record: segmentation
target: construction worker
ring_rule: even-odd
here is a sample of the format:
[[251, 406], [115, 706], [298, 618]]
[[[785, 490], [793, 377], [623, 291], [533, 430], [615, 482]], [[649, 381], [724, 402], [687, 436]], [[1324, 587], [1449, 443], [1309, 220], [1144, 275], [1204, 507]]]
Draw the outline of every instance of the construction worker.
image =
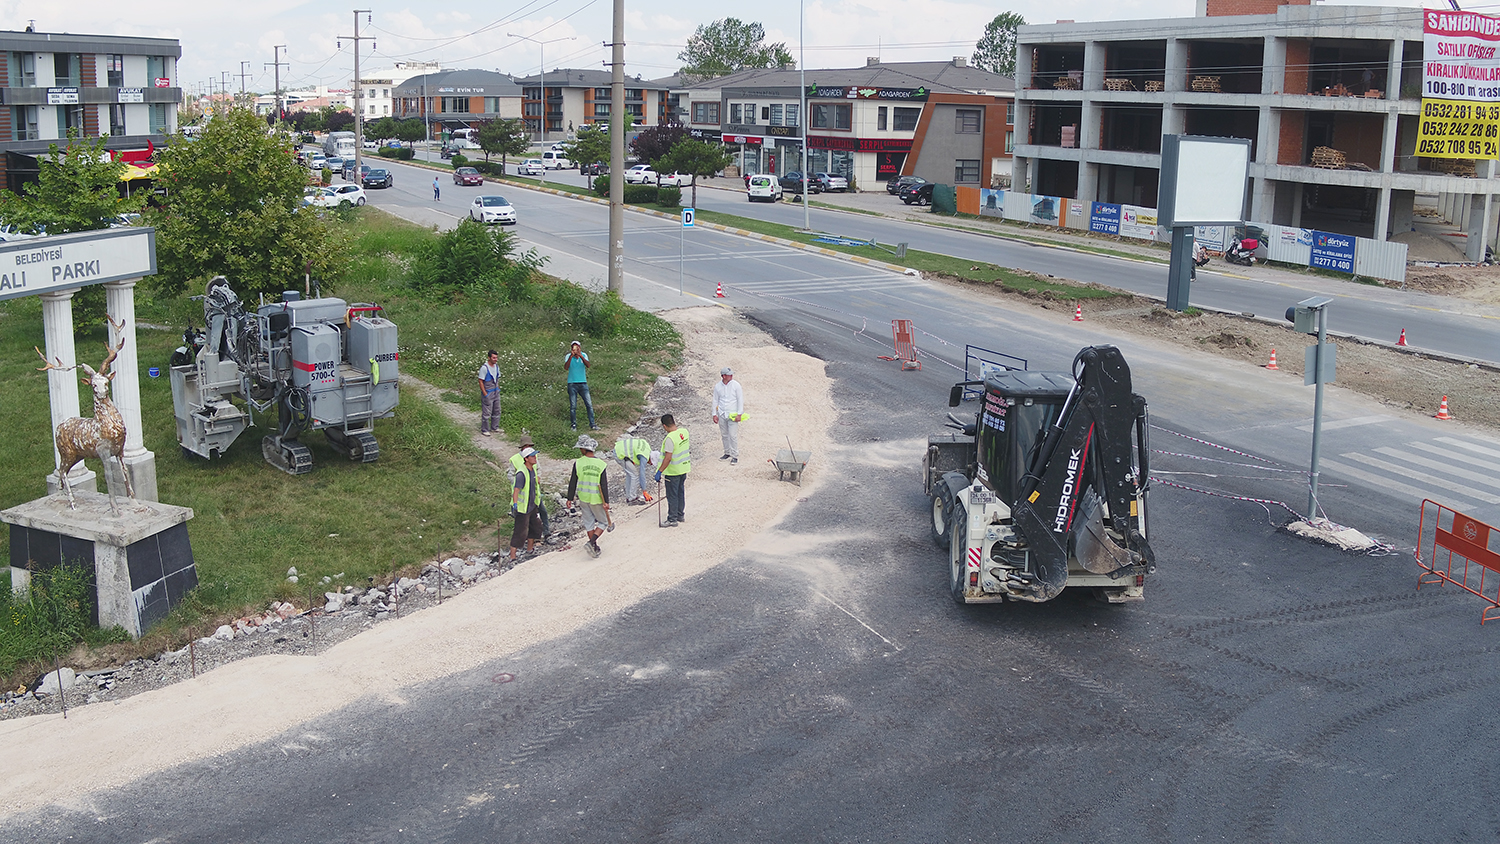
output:
[[531, 447], [526, 447], [519, 453], [524, 466], [516, 475], [512, 490], [512, 511], [515, 521], [510, 541], [510, 561], [515, 562], [523, 542], [528, 556], [534, 554], [534, 542], [544, 534], [539, 512], [541, 499], [540, 485], [536, 473], [537, 451]]
[[713, 392], [713, 421], [719, 426], [724, 452], [720, 459], [729, 459], [732, 465], [738, 463], [738, 425], [743, 415], [744, 404], [743, 391], [739, 382], [733, 378], [733, 370], [726, 366], [721, 371], [721, 383], [715, 385]]
[[668, 505], [668, 517], [663, 527], [676, 527], [684, 521], [685, 500], [684, 496], [685, 478], [691, 470], [691, 461], [688, 430], [677, 425], [672, 414], [664, 414], [660, 420], [666, 432], [662, 447], [662, 462], [654, 477], [658, 482], [666, 478], [666, 497]]
[[575, 446], [582, 454], [574, 463], [567, 494], [568, 501], [576, 503], [582, 516], [588, 539], [585, 547], [590, 556], [597, 558], [601, 552], [596, 540], [613, 523], [609, 511], [606, 462], [594, 455], [599, 444], [591, 437], [584, 435], [579, 437]]
[[651, 449], [650, 442], [642, 438], [626, 436], [616, 441], [614, 448], [614, 456], [620, 465], [625, 477], [626, 485], [627, 504], [648, 503], [652, 500], [650, 493], [646, 491], [647, 479], [649, 470]]
[[[511, 456], [509, 460], [511, 480], [513, 484], [516, 474], [524, 470], [524, 464], [522, 453], [525, 449], [534, 447], [533, 438], [524, 432], [520, 438], [519, 445], [521, 452]], [[553, 544], [553, 540], [549, 514], [543, 499], [538, 505], [538, 510], [542, 526], [542, 538], [546, 544]], [[538, 493], [540, 496], [540, 485], [538, 480]]]

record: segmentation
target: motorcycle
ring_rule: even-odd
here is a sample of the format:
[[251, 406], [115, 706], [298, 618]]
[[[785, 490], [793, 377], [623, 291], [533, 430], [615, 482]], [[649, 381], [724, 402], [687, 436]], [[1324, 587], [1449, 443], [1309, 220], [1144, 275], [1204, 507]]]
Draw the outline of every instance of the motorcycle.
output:
[[1258, 238], [1243, 238], [1232, 242], [1229, 247], [1224, 253], [1224, 259], [1231, 263], [1250, 267], [1256, 260], [1254, 253], [1258, 249], [1260, 244]]

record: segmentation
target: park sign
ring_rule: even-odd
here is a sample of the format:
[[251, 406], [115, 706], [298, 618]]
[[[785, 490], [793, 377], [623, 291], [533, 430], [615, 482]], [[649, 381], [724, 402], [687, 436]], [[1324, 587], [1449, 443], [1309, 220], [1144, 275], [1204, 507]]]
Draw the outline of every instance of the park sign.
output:
[[20, 239], [0, 243], [0, 300], [78, 288], [95, 284], [139, 278], [157, 273], [155, 241], [155, 229], [150, 227], [123, 227], [95, 231]]
[[1495, 159], [1500, 156], [1500, 49], [1500, 18], [1467, 12], [1424, 10], [1423, 96], [1416, 155], [1422, 157], [1474, 159]]

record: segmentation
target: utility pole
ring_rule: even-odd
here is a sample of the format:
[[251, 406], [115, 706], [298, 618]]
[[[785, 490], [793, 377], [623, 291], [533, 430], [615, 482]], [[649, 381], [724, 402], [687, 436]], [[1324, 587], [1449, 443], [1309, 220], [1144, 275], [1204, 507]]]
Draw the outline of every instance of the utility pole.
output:
[[282, 120], [281, 90], [279, 80], [279, 70], [281, 66], [290, 66], [286, 63], [279, 61], [279, 50], [286, 49], [286, 45], [274, 45], [273, 50], [273, 62], [265, 65], [275, 67], [274, 91], [275, 113], [273, 124], [278, 123]]
[[355, 93], [354, 100], [355, 122], [355, 166], [356, 182], [359, 183], [362, 179], [363, 115], [363, 84], [360, 77], [360, 40], [374, 40], [374, 36], [360, 36], [358, 14], [366, 14], [369, 23], [371, 10], [354, 9], [354, 34], [351, 38], [354, 43], [354, 85]]
[[[545, 85], [545, 44], [571, 40], [576, 40], [576, 36], [563, 37], [542, 41], [526, 35], [507, 34], [508, 36], [533, 42], [539, 45], [539, 53], [541, 66], [540, 71], [541, 125], [541, 141], [544, 147], [546, 146], [547, 118], [547, 99]], [[620, 82], [623, 86], [623, 76]], [[545, 173], [542, 178], [545, 180]]]
[[228, 114], [230, 110], [229, 106], [227, 90], [227, 82], [230, 72], [226, 70], [221, 72], [221, 99], [224, 105], [224, 113]]
[[607, 288], [623, 298], [624, 216], [625, 125], [624, 104], [624, 0], [613, 0], [613, 11], [611, 47], [610, 191]]
[[243, 104], [247, 94], [246, 85], [246, 80], [249, 75], [246, 68], [251, 63], [248, 61], [240, 61], [241, 71], [238, 75], [241, 81], [240, 99]]

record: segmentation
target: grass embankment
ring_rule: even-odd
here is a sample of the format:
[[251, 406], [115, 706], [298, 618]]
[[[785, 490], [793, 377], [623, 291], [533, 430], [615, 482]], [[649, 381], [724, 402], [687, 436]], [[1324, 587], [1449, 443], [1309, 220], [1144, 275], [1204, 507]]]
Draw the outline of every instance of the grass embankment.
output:
[[[160, 501], [194, 509], [189, 528], [201, 586], [142, 642], [117, 645], [92, 661], [154, 652], [211, 631], [218, 623], [279, 598], [304, 607], [326, 574], [357, 585], [456, 549], [490, 547], [509, 498], [504, 478], [483, 463], [486, 455], [472, 444], [473, 427], [454, 425], [439, 407], [407, 392], [393, 418], [375, 423], [381, 460], [364, 466], [339, 457], [316, 432], [302, 438], [314, 455], [313, 473], [295, 478], [270, 467], [261, 457], [262, 428], [247, 429], [222, 458], [212, 462], [184, 457], [177, 445], [167, 362], [185, 324], [203, 325], [202, 307], [184, 297], [161, 301], [142, 290], [138, 298], [138, 321], [173, 327], [157, 331], [137, 326], [145, 446], [156, 454]], [[405, 281], [415, 255], [440, 235], [369, 209], [350, 217], [353, 264], [335, 294], [349, 301], [375, 301], [398, 326], [402, 371], [429, 381], [478, 411], [476, 372], [490, 346], [502, 354], [502, 427], [512, 435], [527, 427], [543, 450], [558, 458], [573, 457], [562, 362], [571, 339], [580, 338], [593, 359], [590, 381], [600, 425], [607, 432], [633, 422], [653, 379], [681, 362], [681, 340], [668, 323], [617, 304], [613, 334], [594, 338], [579, 326], [599, 321], [599, 295], [543, 279], [528, 302], [506, 304], [466, 294], [438, 299], [415, 295]], [[40, 497], [52, 461], [47, 383], [32, 348], [44, 344], [40, 302], [36, 297], [0, 302], [0, 425], [13, 434], [0, 440], [0, 509]], [[34, 678], [63, 642], [118, 640], [118, 635], [72, 632], [62, 638], [16, 620], [45, 607], [12, 604], [6, 577], [0, 575], [0, 681], [11, 687]], [[92, 328], [77, 337], [78, 360], [97, 366], [103, 356], [104, 331]], [[9, 565], [8, 527], [0, 537], [0, 565]], [[299, 585], [285, 582], [291, 565], [299, 569]], [[80, 398], [85, 415], [91, 415], [92, 394]], [[72, 665], [89, 664], [91, 658], [74, 654]], [[150, 366], [161, 368], [160, 378], [147, 377]]]

